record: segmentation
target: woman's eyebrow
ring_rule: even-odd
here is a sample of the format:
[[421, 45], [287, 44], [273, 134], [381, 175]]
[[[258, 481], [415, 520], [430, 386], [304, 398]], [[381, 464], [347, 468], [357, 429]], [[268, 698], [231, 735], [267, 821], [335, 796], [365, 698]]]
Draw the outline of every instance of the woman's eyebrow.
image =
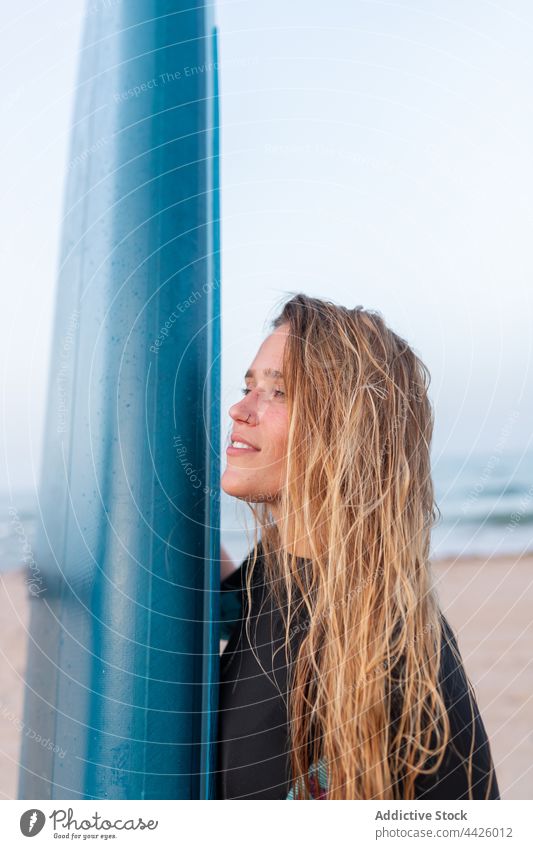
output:
[[[279, 378], [283, 378], [282, 372], [275, 369], [266, 368], [262, 370], [265, 377]], [[251, 378], [255, 378], [255, 370], [251, 369], [248, 369], [245, 375], [245, 379], [250, 377]]]

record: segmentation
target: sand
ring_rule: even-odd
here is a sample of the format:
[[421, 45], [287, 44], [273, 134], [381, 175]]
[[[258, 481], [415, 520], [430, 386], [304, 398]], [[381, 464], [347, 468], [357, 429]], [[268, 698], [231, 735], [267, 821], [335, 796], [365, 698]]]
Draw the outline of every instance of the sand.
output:
[[489, 737], [502, 799], [533, 799], [533, 554], [520, 557], [505, 557], [444, 561], [433, 564], [433, 572], [441, 606], [457, 635], [465, 669], [474, 687], [479, 707]]
[[[502, 799], [533, 799], [533, 553], [520, 557], [472, 558], [434, 562], [432, 569], [441, 606], [456, 633], [466, 671], [474, 687], [481, 714], [489, 736]], [[24, 573], [18, 571], [0, 575], [0, 607], [3, 622], [0, 634], [0, 655], [2, 667], [0, 675], [0, 798], [17, 799], [18, 769], [21, 736], [25, 731], [22, 721], [28, 604]]]
[[24, 570], [0, 574], [0, 612], [2, 625], [0, 629], [0, 740], [0, 799], [17, 799], [18, 767], [20, 756], [20, 746], [23, 730], [22, 722], [24, 689], [24, 677], [26, 662], [26, 639], [29, 622], [28, 590], [25, 581]]

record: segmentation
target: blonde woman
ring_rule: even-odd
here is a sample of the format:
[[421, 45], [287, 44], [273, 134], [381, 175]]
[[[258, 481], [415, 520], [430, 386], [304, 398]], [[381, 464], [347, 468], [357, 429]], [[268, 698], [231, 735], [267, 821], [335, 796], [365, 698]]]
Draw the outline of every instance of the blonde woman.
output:
[[223, 552], [222, 635], [230, 638], [221, 658], [217, 779], [219, 799], [500, 799], [488, 738], [453, 633], [439, 606], [432, 584], [429, 558], [430, 532], [437, 515], [430, 466], [433, 413], [428, 396], [429, 372], [407, 343], [387, 326], [379, 313], [297, 294], [285, 303], [246, 374], [242, 398], [228, 410], [232, 419], [222, 490], [248, 503], [254, 518], [254, 546], [240, 568], [232, 572], [227, 554]]

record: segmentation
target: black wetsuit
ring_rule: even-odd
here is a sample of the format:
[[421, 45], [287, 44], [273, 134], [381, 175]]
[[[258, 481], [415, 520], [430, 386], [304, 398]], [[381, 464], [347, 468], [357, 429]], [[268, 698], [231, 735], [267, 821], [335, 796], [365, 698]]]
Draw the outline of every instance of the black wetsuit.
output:
[[[286, 799], [290, 789], [289, 750], [286, 697], [287, 678], [287, 659], [283, 648], [284, 634], [282, 618], [262, 580], [262, 560], [255, 565], [252, 595], [251, 637], [261, 664], [257, 662], [245, 630], [246, 593], [243, 588], [249, 557], [221, 584], [221, 636], [230, 638], [221, 658], [218, 727], [217, 799]], [[416, 799], [469, 799], [467, 775], [463, 762], [470, 752], [472, 740], [472, 716], [462, 664], [457, 663], [447, 639], [443, 643], [441, 671], [454, 746], [449, 745], [437, 774], [418, 776], [415, 786]], [[473, 758], [473, 798], [484, 799], [493, 758], [484, 726], [475, 699], [473, 703], [475, 736]], [[496, 775], [493, 775], [488, 798], [500, 799]], [[293, 658], [302, 632], [296, 624], [291, 641]], [[443, 615], [446, 638], [457, 648], [455, 635]]]

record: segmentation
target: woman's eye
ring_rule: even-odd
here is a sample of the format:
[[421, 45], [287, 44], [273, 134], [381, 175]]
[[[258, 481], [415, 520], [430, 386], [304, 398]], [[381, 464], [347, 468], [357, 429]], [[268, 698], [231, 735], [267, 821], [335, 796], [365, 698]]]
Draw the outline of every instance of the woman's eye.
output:
[[[285, 394], [282, 390], [276, 389], [274, 393], [276, 397], [283, 397], [286, 395]], [[251, 390], [251, 389], [247, 387], [243, 387], [240, 391], [245, 397]]]

